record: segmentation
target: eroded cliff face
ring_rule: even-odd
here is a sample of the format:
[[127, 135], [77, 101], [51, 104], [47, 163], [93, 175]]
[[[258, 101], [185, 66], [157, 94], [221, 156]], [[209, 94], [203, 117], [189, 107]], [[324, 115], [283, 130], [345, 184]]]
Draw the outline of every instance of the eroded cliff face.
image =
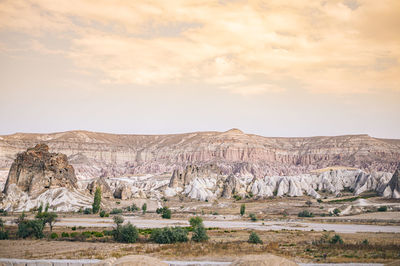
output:
[[203, 165], [212, 163], [218, 166], [225, 175], [238, 174], [245, 175], [249, 174], [259, 177], [267, 175], [292, 175], [306, 173], [312, 170], [337, 165], [359, 168], [367, 172], [382, 171], [393, 172], [400, 158], [400, 140], [390, 140], [373, 138], [367, 135], [354, 135], [330, 137], [290, 138], [270, 138], [244, 133], [239, 130], [230, 130], [226, 132], [203, 132], [167, 135], [122, 135], [77, 131], [48, 134], [17, 134], [5, 136], [0, 136], [0, 168], [6, 169], [10, 167], [16, 154], [38, 143], [46, 143], [53, 151], [66, 154], [74, 167], [78, 178], [82, 179], [98, 177], [116, 177], [126, 175], [171, 172], [175, 169], [183, 169], [188, 165]]

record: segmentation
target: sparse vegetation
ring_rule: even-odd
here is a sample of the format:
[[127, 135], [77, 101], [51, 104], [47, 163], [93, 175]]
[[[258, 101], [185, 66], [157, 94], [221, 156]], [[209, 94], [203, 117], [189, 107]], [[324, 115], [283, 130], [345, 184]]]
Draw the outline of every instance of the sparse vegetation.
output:
[[386, 212], [388, 209], [388, 207], [386, 206], [380, 206], [377, 210], [380, 212]]
[[245, 211], [246, 207], [245, 204], [242, 204], [240, 208], [240, 214], [242, 217], [245, 213]]
[[263, 244], [263, 242], [260, 238], [255, 232], [251, 232], [249, 236], [248, 242], [254, 244]]
[[119, 214], [123, 213], [123, 210], [118, 208], [113, 208], [110, 213], [112, 215]]
[[314, 214], [308, 211], [308, 210], [304, 210], [298, 213], [298, 217], [314, 217]]
[[93, 214], [94, 214], [98, 213], [100, 209], [101, 199], [101, 188], [99, 187], [97, 187], [95, 191], [93, 204], [92, 206], [92, 210]]
[[151, 240], [159, 244], [168, 244], [180, 242], [187, 242], [188, 240], [188, 233], [186, 229], [181, 227], [167, 227], [163, 228], [159, 228], [155, 229], [151, 232], [150, 240]]
[[255, 214], [254, 213], [250, 213], [249, 216], [252, 222], [253, 220], [253, 222], [257, 221], [257, 218]]

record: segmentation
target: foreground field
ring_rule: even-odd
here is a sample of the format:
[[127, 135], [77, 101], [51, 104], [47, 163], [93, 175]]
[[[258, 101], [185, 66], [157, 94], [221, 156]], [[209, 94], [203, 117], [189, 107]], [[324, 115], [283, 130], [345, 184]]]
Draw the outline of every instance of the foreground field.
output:
[[[141, 254], [153, 256], [166, 260], [198, 260], [231, 261], [240, 256], [251, 254], [260, 254], [271, 253], [301, 262], [378, 262], [385, 263], [400, 258], [400, 233], [362, 233], [340, 234], [344, 242], [343, 244], [332, 244], [320, 241], [334, 235], [334, 232], [298, 231], [256, 231], [265, 244], [248, 244], [249, 230], [212, 229], [207, 231], [210, 238], [209, 242], [199, 243], [192, 242], [162, 245], [149, 242], [147, 234], [142, 233], [139, 242], [134, 244], [125, 244], [117, 243], [106, 237], [91, 237], [79, 240], [67, 238], [56, 240], [0, 240], [0, 258], [48, 259], [102, 259], [112, 257], [119, 257], [132, 254]], [[57, 227], [54, 231], [60, 235], [64, 232], [72, 233], [70, 228]], [[95, 231], [100, 228], [79, 228], [74, 232]]]

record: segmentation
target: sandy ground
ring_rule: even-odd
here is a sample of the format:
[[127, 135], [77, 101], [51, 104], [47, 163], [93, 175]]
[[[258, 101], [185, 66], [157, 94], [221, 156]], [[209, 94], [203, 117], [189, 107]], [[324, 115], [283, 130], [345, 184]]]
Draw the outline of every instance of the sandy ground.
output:
[[[400, 226], [387, 226], [373, 225], [351, 224], [338, 224], [320, 223], [308, 222], [286, 221], [266, 221], [262, 222], [234, 221], [214, 221], [204, 221], [204, 225], [207, 227], [233, 229], [243, 229], [266, 230], [280, 230], [284, 229], [289, 230], [295, 230], [308, 231], [312, 230], [319, 231], [333, 231], [343, 233], [370, 232], [389, 232], [400, 233]], [[62, 218], [57, 222], [56, 226], [63, 226], [70, 227], [74, 226], [93, 227], [110, 227], [114, 224], [111, 218], [85, 218], [75, 217], [73, 218]], [[188, 220], [167, 220], [143, 219], [138, 217], [126, 216], [124, 218], [126, 222], [130, 222], [139, 228], [155, 228], [169, 226], [189, 226]]]

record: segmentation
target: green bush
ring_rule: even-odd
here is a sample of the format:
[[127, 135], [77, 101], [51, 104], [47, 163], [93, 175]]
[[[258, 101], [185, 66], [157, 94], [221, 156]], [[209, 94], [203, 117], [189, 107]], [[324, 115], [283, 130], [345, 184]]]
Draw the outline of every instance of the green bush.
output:
[[240, 208], [240, 214], [242, 217], [245, 213], [245, 208], [246, 210], [245, 204], [242, 204]]
[[187, 242], [188, 240], [188, 233], [186, 229], [185, 228], [177, 227], [165, 227], [160, 229], [161, 228], [154, 229], [151, 233], [150, 239], [155, 242], [161, 244], [169, 244], [179, 242]]
[[82, 236], [86, 238], [90, 238], [92, 234], [91, 233], [90, 231], [85, 231], [81, 233]]
[[330, 243], [333, 244], [343, 244], [343, 241], [340, 235], [336, 234], [330, 239]]
[[6, 231], [0, 230], [0, 240], [4, 240], [9, 239], [9, 231]]
[[99, 214], [100, 217], [104, 217], [106, 213], [104, 210], [101, 210]]
[[145, 202], [142, 206], [142, 213], [145, 214], [147, 210], [147, 205]]
[[362, 242], [363, 245], [369, 245], [369, 241], [366, 239], [365, 238]]
[[208, 240], [208, 235], [207, 237], [206, 228], [205, 230], [204, 226], [200, 225], [200, 226], [195, 227], [192, 234], [192, 241], [199, 242], [203, 242]]
[[129, 243], [135, 243], [137, 240], [139, 235], [138, 232], [137, 228], [130, 223], [127, 223], [129, 224], [119, 226], [115, 229], [113, 230], [113, 234], [114, 240], [118, 242]]
[[107, 213], [106, 212], [105, 217], [109, 217], [109, 213]]
[[92, 206], [92, 210], [94, 214], [98, 213], [100, 209], [101, 199], [101, 188], [99, 187], [97, 187], [95, 191], [94, 200]]
[[234, 195], [233, 197], [236, 201], [240, 201], [242, 198], [242, 197], [238, 195]]
[[74, 238], [78, 236], [78, 232], [73, 232], [69, 235]]
[[388, 207], [386, 206], [380, 206], [378, 209], [379, 212], [386, 212], [388, 209]]
[[161, 217], [164, 219], [170, 219], [171, 217], [171, 210], [169, 208], [165, 207], [164, 207], [162, 211]]
[[134, 202], [130, 208], [130, 211], [135, 212], [139, 210], [139, 209], [135, 203]]
[[77, 227], [76, 229], [76, 226], [72, 226], [74, 227], [70, 228], [74, 231], [76, 231]]
[[257, 221], [256, 215], [254, 213], [250, 213], [249, 216], [252, 222], [253, 220], [253, 222], [256, 221]]
[[106, 236], [113, 236], [113, 231], [111, 230], [103, 230], [103, 234]]
[[58, 234], [54, 232], [50, 234], [50, 238], [53, 239], [54, 239], [58, 238]]
[[122, 209], [114, 208], [113, 208], [111, 212], [109, 213], [113, 215], [115, 214], [119, 214], [123, 213], [123, 210]]
[[20, 238], [26, 238], [32, 236], [36, 237], [37, 238], [43, 238], [44, 234], [43, 233], [43, 229], [44, 225], [42, 220], [37, 219], [35, 220], [22, 220], [18, 221], [18, 227], [17, 236]]
[[189, 222], [192, 228], [194, 228], [198, 226], [203, 226], [203, 219], [201, 217], [195, 216], [197, 217], [191, 217], [189, 220]]
[[333, 212], [334, 215], [338, 216], [341, 211], [339, 209], [335, 208]]
[[96, 237], [104, 237], [104, 234], [101, 232], [94, 231], [93, 233], [92, 231], [92, 235]]
[[263, 244], [263, 242], [255, 232], [251, 232], [249, 236], [248, 242], [250, 243], [257, 244]]
[[308, 210], [304, 210], [298, 213], [298, 217], [314, 217], [314, 214], [308, 211]]
[[[64, 237], [69, 237], [70, 236], [69, 233], [65, 232], [62, 232], [61, 236]], [[71, 233], [71, 237], [72, 235], [74, 233]]]
[[83, 212], [84, 214], [88, 214], [87, 215], [92, 213], [92, 209], [90, 208], [85, 208]]

